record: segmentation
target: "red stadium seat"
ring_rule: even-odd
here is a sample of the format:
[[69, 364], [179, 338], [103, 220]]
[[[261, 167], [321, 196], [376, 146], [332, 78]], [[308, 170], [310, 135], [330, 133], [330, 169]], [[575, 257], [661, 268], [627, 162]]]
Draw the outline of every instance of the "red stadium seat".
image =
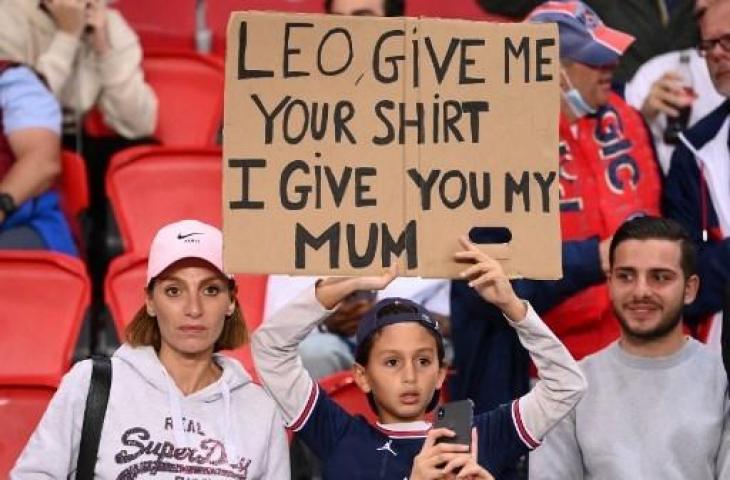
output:
[[3, 293], [2, 307], [0, 311], [0, 323], [3, 333], [0, 337], [0, 350], [2, 357], [0, 364], [0, 386], [43, 386], [55, 388], [71, 363], [73, 351], [90, 298], [90, 284], [84, 264], [76, 258], [48, 251], [0, 251], [0, 289]]
[[126, 254], [117, 257], [110, 263], [105, 280], [105, 298], [110, 311], [115, 328], [121, 341], [124, 341], [124, 330], [144, 303], [144, 285], [147, 259], [131, 254]]
[[195, 20], [196, 0], [174, 0], [174, 8], [170, 2], [143, 0], [117, 0], [110, 6], [121, 12], [127, 21], [139, 36], [144, 50], [159, 48], [185, 48], [193, 51], [195, 47], [194, 39], [195, 31]]
[[221, 226], [221, 177], [222, 173], [221, 150], [216, 148], [173, 148], [144, 146], [123, 150], [112, 157], [106, 177], [106, 188], [126, 252], [137, 252], [137, 256], [145, 256], [155, 233], [162, 225], [186, 218], [194, 218], [217, 226]]
[[367, 397], [357, 385], [353, 377], [352, 372], [348, 370], [333, 374], [319, 380], [319, 384], [323, 391], [327, 393], [333, 400], [341, 406], [349, 413], [355, 415], [362, 415], [372, 424], [377, 423], [377, 417], [368, 404]]
[[[133, 254], [128, 254], [115, 258], [110, 265], [105, 282], [105, 294], [115, 327], [120, 338], [124, 338], [124, 330], [143, 304], [144, 300], [144, 285], [147, 259]], [[237, 275], [236, 279], [238, 290], [238, 299], [243, 310], [244, 318], [250, 334], [262, 322], [266, 287], [266, 275]], [[249, 345], [232, 351], [225, 352], [242, 362], [248, 371], [254, 376], [253, 362]]]
[[[248, 331], [250, 336], [261, 323], [263, 319], [263, 315], [266, 297], [267, 275], [237, 275], [236, 280], [238, 291], [238, 299], [241, 306]], [[249, 373], [256, 379], [256, 373], [254, 368], [254, 364], [249, 344], [235, 350], [224, 352], [238, 359], [246, 368]]]
[[63, 207], [66, 213], [73, 216], [75, 218], [88, 208], [89, 204], [89, 192], [88, 188], [86, 166], [82, 157], [75, 152], [67, 151], [63, 151], [61, 156], [62, 170], [59, 180], [59, 186], [63, 201]]
[[213, 53], [224, 56], [226, 44], [226, 36], [228, 20], [231, 12], [248, 10], [298, 12], [303, 13], [322, 13], [324, 0], [207, 0], [207, 18], [209, 26], [213, 33]]
[[224, 88], [224, 63], [219, 59], [184, 51], [150, 51], [145, 54], [143, 65], [146, 79], [156, 92], [159, 102], [158, 125], [154, 136], [164, 145], [177, 146], [210, 146], [215, 144], [217, 133], [222, 121]]
[[86, 166], [82, 157], [75, 152], [67, 151], [63, 151], [61, 157], [62, 171], [58, 181], [58, 186], [61, 196], [61, 205], [70, 227], [78, 245], [82, 245], [82, 230], [80, 224], [80, 217], [84, 211], [88, 209], [89, 205], [89, 192], [87, 179]]
[[0, 364], [0, 423], [4, 432], [0, 436], [0, 478], [8, 478], [8, 473], [43, 413], [62, 376], [70, 367], [73, 351], [90, 298], [90, 283], [83, 263], [76, 258], [52, 252], [40, 251], [0, 251], [0, 291], [4, 292], [0, 317], [0, 323], [3, 333], [0, 337], [0, 350], [2, 357]]
[[[357, 385], [350, 370], [338, 372], [321, 379], [318, 382], [323, 391], [327, 393], [331, 398], [348, 412], [353, 415], [361, 415], [373, 424], [378, 421], [377, 417], [368, 404], [367, 397]], [[444, 403], [448, 401], [446, 382], [440, 393], [440, 403]], [[448, 372], [447, 378], [452, 375], [452, 372]], [[431, 421], [430, 415], [427, 415], [427, 420]]]
[[[163, 145], [202, 147], [215, 145], [217, 136], [222, 120], [224, 88], [224, 65], [221, 59], [181, 50], [156, 50], [147, 52], [143, 60], [143, 68], [146, 80], [156, 93], [159, 103], [157, 127], [153, 136]], [[87, 134], [98, 137], [116, 135], [103, 123], [103, 119], [98, 109], [94, 109], [85, 117], [84, 128]]]
[[15, 388], [9, 387], [0, 387], [0, 420], [3, 426], [3, 433], [0, 437], [0, 478], [9, 478], [9, 473], [15, 462], [41, 418], [55, 390], [47, 388], [19, 387]]

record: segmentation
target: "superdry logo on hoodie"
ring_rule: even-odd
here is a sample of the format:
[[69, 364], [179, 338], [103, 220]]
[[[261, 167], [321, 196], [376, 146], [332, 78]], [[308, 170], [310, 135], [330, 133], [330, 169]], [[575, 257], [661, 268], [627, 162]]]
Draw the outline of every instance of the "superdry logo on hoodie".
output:
[[125, 464], [138, 461], [123, 470], [117, 478], [121, 480], [130, 480], [146, 474], [154, 475], [160, 472], [165, 472], [195, 475], [210, 475], [242, 480], [246, 480], [248, 476], [248, 469], [251, 463], [250, 459], [242, 457], [235, 463], [228, 459], [225, 446], [222, 442], [211, 438], [202, 438], [196, 447], [176, 447], [171, 441], [156, 441], [152, 439], [149, 431], [141, 427], [134, 427], [125, 431], [121, 437], [121, 442], [124, 447], [130, 447], [120, 450], [115, 456], [116, 464]]

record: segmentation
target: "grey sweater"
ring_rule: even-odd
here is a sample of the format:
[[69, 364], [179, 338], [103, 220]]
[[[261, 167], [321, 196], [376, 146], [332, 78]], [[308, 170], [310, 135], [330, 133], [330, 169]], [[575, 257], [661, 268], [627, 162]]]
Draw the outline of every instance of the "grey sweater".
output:
[[617, 342], [599, 352], [584, 359], [581, 364], [589, 384], [587, 392], [576, 408], [547, 435], [542, 446], [530, 454], [530, 480], [549, 480], [599, 479], [604, 480], [695, 480], [730, 479], [730, 423], [727, 383], [720, 356], [695, 340], [689, 340], [683, 348], [669, 357], [645, 358], [629, 355], [620, 348]]

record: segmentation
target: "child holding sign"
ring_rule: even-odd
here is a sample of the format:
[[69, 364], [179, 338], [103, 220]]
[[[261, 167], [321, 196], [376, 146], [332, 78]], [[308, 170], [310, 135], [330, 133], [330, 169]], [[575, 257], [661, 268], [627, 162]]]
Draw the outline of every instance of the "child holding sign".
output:
[[513, 326], [537, 367], [540, 379], [533, 391], [513, 402], [473, 418], [478, 441], [472, 444], [473, 458], [468, 446], [436, 442], [441, 438], [455, 435], [447, 429], [433, 429], [425, 420], [426, 413], [434, 408], [446, 374], [442, 339], [437, 324], [421, 306], [404, 299], [386, 299], [376, 304], [360, 323], [357, 334], [355, 379], [377, 413], [379, 422], [372, 426], [364, 418], [352, 416], [330, 399], [306, 373], [297, 354], [298, 344], [348, 295], [357, 290], [382, 289], [397, 275], [393, 268], [379, 277], [331, 278], [323, 280], [281, 310], [259, 328], [253, 339], [253, 351], [261, 379], [282, 410], [287, 423], [324, 462], [324, 478], [373, 479], [391, 479], [492, 478], [486, 470], [497, 476], [525, 453], [538, 446], [541, 438], [576, 405], [585, 387], [585, 381], [575, 361], [529, 305], [516, 296], [500, 264], [463, 238], [455, 259], [470, 264], [461, 274], [484, 299], [500, 308]]

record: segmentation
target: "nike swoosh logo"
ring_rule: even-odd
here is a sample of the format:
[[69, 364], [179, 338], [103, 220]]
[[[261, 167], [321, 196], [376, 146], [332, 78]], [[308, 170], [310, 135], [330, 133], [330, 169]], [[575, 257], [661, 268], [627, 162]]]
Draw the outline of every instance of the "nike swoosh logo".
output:
[[184, 239], [194, 235], [200, 235], [204, 233], [200, 232], [193, 232], [195, 233], [191, 233], [183, 235], [182, 234], [178, 234], [177, 239]]

